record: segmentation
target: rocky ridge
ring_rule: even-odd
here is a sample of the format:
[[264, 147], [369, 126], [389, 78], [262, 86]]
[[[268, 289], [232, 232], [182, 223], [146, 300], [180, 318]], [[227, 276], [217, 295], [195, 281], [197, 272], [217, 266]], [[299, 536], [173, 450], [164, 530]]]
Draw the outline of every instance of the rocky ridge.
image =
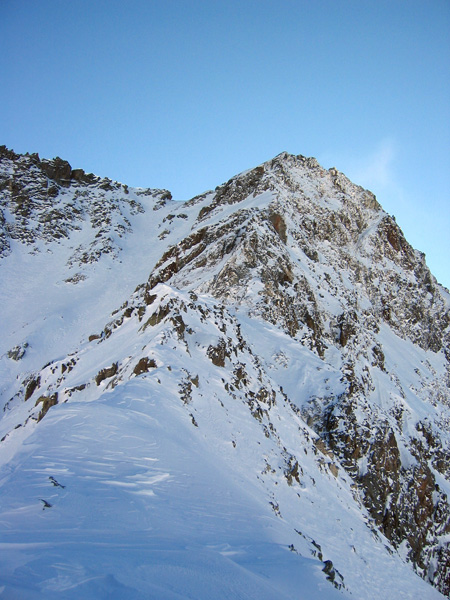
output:
[[[7, 388], [2, 426], [4, 444], [17, 434], [17, 428], [32, 430], [58, 404], [99, 399], [106, 389], [113, 389], [137, 377], [150, 377], [169, 387], [176, 385], [178, 397], [194, 427], [201, 429], [205, 407], [213, 401], [227, 419], [236, 403], [245, 407], [271, 450], [258, 468], [261, 480], [269, 480], [276, 462], [284, 485], [301, 496], [306, 479], [313, 480], [313, 468], [350, 489], [361, 506], [367, 525], [423, 578], [446, 595], [450, 593], [449, 427], [450, 423], [450, 306], [448, 292], [438, 284], [426, 266], [424, 255], [409, 246], [395, 220], [382, 210], [374, 195], [351, 182], [335, 169], [325, 170], [313, 159], [283, 154], [184, 204], [172, 202], [166, 191], [148, 190], [155, 225], [154, 258], [149, 274], [97, 330], [80, 332], [68, 355], [27, 371], [28, 340], [18, 339], [1, 358], [4, 363], [16, 365], [17, 380]], [[52, 250], [61, 238], [69, 238], [87, 220], [95, 238], [74, 250], [65, 266], [104, 261], [106, 255], [121, 261], [119, 239], [134, 232], [127, 214], [145, 212], [132, 189], [72, 169], [63, 160], [41, 161], [35, 154], [24, 158], [2, 149], [2, 250], [5, 260], [13, 250], [12, 240], [26, 246], [30, 252], [42, 252], [42, 243]], [[276, 514], [296, 513], [295, 503], [264, 482], [267, 498]], [[331, 565], [324, 564], [336, 586], [341, 588], [348, 576]], [[238, 430], [222, 425], [218, 436], [238, 445]], [[253, 323], [266, 323], [267, 335], [263, 345]], [[171, 361], [162, 360], [159, 347], [172, 348]], [[208, 364], [208, 378], [197, 366]], [[308, 543], [312, 554], [316, 543], [311, 536]]]
[[69, 238], [74, 231], [80, 231], [87, 222], [92, 230], [91, 239], [88, 245], [76, 247], [67, 262], [68, 267], [85, 265], [98, 261], [101, 255], [110, 254], [117, 257], [120, 251], [120, 238], [132, 231], [130, 217], [145, 211], [141, 202], [147, 198], [156, 199], [163, 203], [172, 197], [167, 190], [139, 189], [130, 194], [128, 186], [75, 169], [66, 161], [58, 157], [52, 160], [40, 159], [38, 154], [19, 155], [1, 145], [0, 198], [0, 258], [10, 254], [13, 240], [25, 244], [34, 252], [40, 252], [42, 242], [49, 244], [57, 240]]

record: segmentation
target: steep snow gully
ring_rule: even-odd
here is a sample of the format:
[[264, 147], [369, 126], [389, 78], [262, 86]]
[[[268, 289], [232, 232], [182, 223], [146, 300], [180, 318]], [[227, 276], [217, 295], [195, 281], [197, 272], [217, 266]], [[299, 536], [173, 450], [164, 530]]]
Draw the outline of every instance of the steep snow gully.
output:
[[372, 193], [354, 184], [335, 169], [324, 170], [314, 159], [284, 153], [185, 203], [175, 202], [167, 190], [134, 188], [75, 169], [62, 159], [46, 160], [0, 147], [0, 506], [0, 599], [263, 599], [272, 600], [441, 598], [450, 594], [450, 452], [450, 295], [429, 272], [423, 255], [408, 244], [395, 220], [384, 212]]

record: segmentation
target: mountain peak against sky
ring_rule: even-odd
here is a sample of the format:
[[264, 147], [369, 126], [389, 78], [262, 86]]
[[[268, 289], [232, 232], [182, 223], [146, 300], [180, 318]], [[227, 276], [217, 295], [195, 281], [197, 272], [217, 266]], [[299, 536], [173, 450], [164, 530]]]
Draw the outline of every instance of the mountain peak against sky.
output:
[[3, 148], [0, 152], [1, 300], [0, 392], [3, 411], [0, 426], [0, 482], [4, 509], [0, 521], [8, 557], [0, 579], [0, 597], [44, 598], [244, 598], [249, 599], [340, 598], [438, 598], [449, 594], [450, 476], [450, 298], [427, 268], [423, 254], [411, 248], [394, 219], [385, 213], [372, 193], [356, 185], [335, 169], [323, 169], [315, 159], [284, 153], [185, 203], [175, 202], [166, 190], [134, 188], [85, 173], [62, 160], [44, 161], [36, 155], [21, 156]]

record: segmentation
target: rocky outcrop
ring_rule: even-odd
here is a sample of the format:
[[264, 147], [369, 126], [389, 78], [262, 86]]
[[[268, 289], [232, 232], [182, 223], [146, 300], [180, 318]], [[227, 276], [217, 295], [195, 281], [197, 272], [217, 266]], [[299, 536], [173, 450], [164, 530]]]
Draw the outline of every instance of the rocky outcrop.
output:
[[135, 375], [140, 375], [140, 374], [148, 372], [151, 368], [155, 368], [158, 366], [157, 365], [154, 359], [150, 359], [147, 357], [143, 357], [143, 358], [139, 360], [135, 367], [133, 371]]
[[38, 416], [38, 422], [42, 420], [52, 406], [58, 405], [58, 394], [56, 393], [48, 397], [46, 396], [42, 396], [36, 401], [36, 406], [43, 405], [41, 409]]
[[59, 185], [66, 187], [69, 186], [72, 179], [72, 169], [70, 164], [66, 161], [58, 157], [57, 157], [51, 161], [43, 160], [40, 164], [42, 171], [46, 174], [48, 178], [52, 180]]
[[410, 458], [405, 460], [406, 451], [402, 432], [380, 414], [372, 414], [366, 410], [361, 418], [361, 409], [366, 403], [363, 395], [357, 396], [362, 392], [353, 393], [350, 385], [347, 393], [331, 404], [322, 412], [306, 411], [305, 416], [346, 470], [350, 473], [361, 492], [364, 502], [380, 531], [398, 548], [403, 547], [408, 557], [420, 575], [436, 585], [445, 594], [449, 593], [448, 571], [450, 563], [450, 549], [444, 541], [450, 530], [450, 508], [447, 495], [440, 487], [434, 469], [430, 468], [426, 452], [411, 452]]
[[97, 386], [99, 386], [103, 381], [112, 377], [118, 372], [118, 365], [119, 364], [115, 363], [109, 367], [100, 370], [95, 379]]

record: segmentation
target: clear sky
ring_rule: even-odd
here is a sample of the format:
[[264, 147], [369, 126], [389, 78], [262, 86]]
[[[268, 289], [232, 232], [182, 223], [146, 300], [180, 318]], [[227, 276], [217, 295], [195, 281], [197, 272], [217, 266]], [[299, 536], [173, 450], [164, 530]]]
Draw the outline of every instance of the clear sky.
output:
[[38, 152], [42, 158], [60, 156], [79, 168], [135, 186], [168, 188], [176, 199], [186, 199], [222, 183], [235, 174], [268, 160], [282, 151], [316, 157], [324, 167], [336, 166], [354, 181], [374, 191], [382, 206], [397, 219], [411, 245], [426, 253], [429, 266], [440, 282], [450, 288], [450, 0], [119, 0], [0, 0], [0, 143], [19, 152]]

